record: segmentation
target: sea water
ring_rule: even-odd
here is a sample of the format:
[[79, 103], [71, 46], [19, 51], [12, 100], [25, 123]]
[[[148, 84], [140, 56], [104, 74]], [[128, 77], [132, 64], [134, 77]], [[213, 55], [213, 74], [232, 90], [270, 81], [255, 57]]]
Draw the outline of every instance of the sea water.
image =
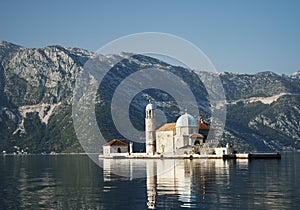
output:
[[6, 155], [0, 157], [0, 209], [146, 209], [150, 208], [163, 209], [181, 209], [185, 208], [204, 209], [300, 209], [300, 153], [282, 153], [282, 160], [271, 159], [243, 160], [123, 160], [101, 160], [96, 164], [86, 155], [37, 155], [15, 156]]

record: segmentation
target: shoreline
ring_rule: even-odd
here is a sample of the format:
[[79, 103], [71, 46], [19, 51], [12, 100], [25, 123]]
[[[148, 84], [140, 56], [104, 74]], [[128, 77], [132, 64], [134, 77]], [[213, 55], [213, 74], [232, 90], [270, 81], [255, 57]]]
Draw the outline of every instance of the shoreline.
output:
[[213, 155], [215, 154], [209, 155], [201, 155], [197, 154], [189, 155], [156, 155], [158, 154], [153, 155], [149, 155], [145, 153], [131, 153], [133, 154], [125, 153], [116, 153], [109, 155], [101, 155], [101, 154], [97, 157], [100, 159], [281, 159], [281, 154], [278, 152], [274, 153], [243, 153], [223, 155]]

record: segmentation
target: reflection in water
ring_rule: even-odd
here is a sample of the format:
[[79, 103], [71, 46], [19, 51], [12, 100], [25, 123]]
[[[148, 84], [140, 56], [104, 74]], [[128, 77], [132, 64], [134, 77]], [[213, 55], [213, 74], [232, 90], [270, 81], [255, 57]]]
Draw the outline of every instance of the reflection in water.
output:
[[155, 208], [157, 200], [157, 166], [156, 164], [157, 162], [153, 160], [149, 160], [151, 161], [148, 161], [146, 166], [147, 174], [146, 184], [147, 194], [147, 201], [148, 199], [147, 206], [150, 208]]
[[[180, 160], [174, 159], [154, 160], [114, 159], [104, 159], [103, 161], [104, 171], [103, 169], [104, 177], [104, 181], [111, 181], [111, 177], [113, 172], [117, 174], [121, 171], [126, 171], [130, 180], [134, 179], [136, 177], [140, 178], [144, 174], [146, 178], [147, 200], [147, 206], [151, 209], [157, 207], [165, 208], [166, 207], [170, 208], [173, 204], [181, 203], [180, 207], [197, 208], [200, 200], [204, 200], [207, 193], [213, 193], [209, 185], [212, 183], [225, 186], [228, 185], [229, 179], [229, 166], [231, 162], [220, 160]], [[226, 177], [226, 179], [216, 179], [217, 176]], [[157, 202], [161, 199], [161, 203]], [[226, 199], [223, 196], [221, 199]]]
[[[20, 197], [20, 203], [21, 207], [32, 206], [33, 208], [32, 202], [36, 203], [36, 205], [34, 206], [41, 208], [41, 207], [45, 207], [47, 206], [49, 201], [53, 200], [55, 182], [51, 174], [46, 171], [43, 171], [38, 178], [30, 178], [26, 171], [27, 170], [23, 167], [22, 166], [19, 170], [20, 175], [19, 176], [19, 185], [18, 189], [20, 193], [19, 195]], [[35, 200], [32, 199], [34, 198]]]
[[[162, 209], [179, 209], [184, 208], [207, 209], [299, 209], [300, 197], [300, 153], [284, 153], [281, 160], [255, 160], [251, 161], [245, 160], [169, 160], [104, 160], [103, 164], [104, 168], [100, 168], [85, 155], [26, 156], [0, 156], [0, 209], [141, 209], [153, 208]], [[129, 177], [120, 177], [117, 173], [123, 170]]]
[[92, 186], [101, 186], [102, 184], [97, 176], [99, 169], [85, 155], [74, 155], [40, 156], [7, 156], [0, 158], [0, 209], [94, 209], [95, 205], [100, 208], [102, 204], [101, 188]]
[[[107, 182], [114, 181], [109, 178], [113, 172], [117, 173], [121, 170], [127, 171], [128, 177], [123, 177], [124, 180], [133, 180], [136, 178], [141, 178], [145, 175], [145, 186], [147, 194], [144, 202], [149, 209], [160, 208], [158, 209], [200, 208], [204, 209], [209, 208], [238, 209], [255, 209], [259, 208], [268, 209], [292, 209], [295, 205], [292, 200], [300, 201], [299, 189], [295, 187], [299, 182], [297, 176], [297, 167], [299, 164], [291, 166], [284, 164], [279, 160], [256, 160], [252, 161], [244, 160], [196, 160], [178, 160], [174, 159], [154, 160], [134, 160], [130, 159], [118, 160], [114, 160], [104, 159], [104, 180]], [[292, 168], [295, 169], [294, 173], [290, 173]], [[113, 177], [120, 180], [118, 175]]]
[[[10, 174], [10, 176], [6, 183], [10, 188], [4, 189], [4, 193], [11, 189], [12, 194], [8, 193], [4, 201], [11, 208], [44, 208], [49, 207], [49, 203], [54, 199], [54, 190], [57, 183], [55, 181], [53, 175], [49, 170], [48, 162], [44, 162], [42, 158], [38, 160], [33, 159], [32, 158], [30, 162], [28, 161], [29, 157], [25, 156], [8, 156], [3, 159], [3, 165], [6, 169], [4, 174], [3, 174], [0, 179], [7, 178], [4, 176]], [[10, 165], [6, 165], [6, 161]], [[0, 207], [1, 210], [1, 204]]]

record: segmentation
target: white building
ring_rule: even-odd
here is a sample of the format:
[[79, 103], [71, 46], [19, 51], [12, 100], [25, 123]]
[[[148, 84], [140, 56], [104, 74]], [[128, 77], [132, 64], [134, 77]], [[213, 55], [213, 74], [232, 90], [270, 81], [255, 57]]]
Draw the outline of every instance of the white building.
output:
[[125, 140], [116, 139], [114, 139], [103, 145], [103, 153], [105, 156], [109, 156], [112, 153], [128, 153], [128, 144], [123, 141]]
[[156, 129], [155, 124], [155, 105], [149, 103], [146, 107], [146, 118], [145, 122], [146, 130], [146, 154], [152, 154], [156, 153], [161, 154], [191, 154], [199, 152], [199, 150], [205, 142], [205, 137], [210, 129], [211, 129], [209, 125], [200, 120], [197, 121], [193, 116], [187, 113], [183, 114], [177, 119], [176, 123], [167, 123]]

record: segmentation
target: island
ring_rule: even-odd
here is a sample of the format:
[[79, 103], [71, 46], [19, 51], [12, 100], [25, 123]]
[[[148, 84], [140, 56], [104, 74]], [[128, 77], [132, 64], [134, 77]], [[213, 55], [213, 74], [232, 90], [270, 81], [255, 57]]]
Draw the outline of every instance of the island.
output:
[[187, 112], [181, 115], [176, 122], [164, 124], [158, 128], [156, 126], [156, 115], [155, 111], [156, 107], [155, 104], [150, 102], [146, 107], [145, 112], [146, 112], [145, 123], [145, 138], [146, 152], [144, 153], [133, 152], [133, 142], [126, 143], [125, 140], [119, 139], [114, 139], [103, 145], [103, 154], [99, 155], [100, 160], [104, 158], [109, 159], [142, 158], [145, 159], [161, 159], [165, 158], [172, 159], [199, 159], [203, 158], [214, 159], [248, 159], [265, 158], [280, 159], [281, 157], [280, 152], [268, 153], [246, 153], [240, 154], [236, 152], [232, 146], [227, 143], [226, 145], [221, 145], [215, 140], [207, 140], [208, 132], [214, 132], [215, 129], [201, 119], [197, 119]]

